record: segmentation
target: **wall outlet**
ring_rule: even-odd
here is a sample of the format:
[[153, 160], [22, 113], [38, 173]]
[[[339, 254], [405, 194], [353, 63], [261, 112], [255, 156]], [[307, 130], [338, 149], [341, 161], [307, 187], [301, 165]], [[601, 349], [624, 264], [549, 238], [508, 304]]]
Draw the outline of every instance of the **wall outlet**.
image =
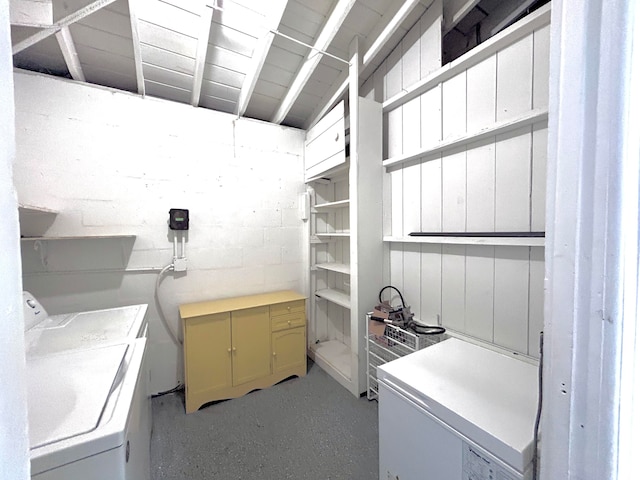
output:
[[173, 261], [173, 266], [174, 266], [173, 270], [176, 272], [182, 272], [187, 270], [187, 260], [184, 256], [183, 258], [174, 258]]

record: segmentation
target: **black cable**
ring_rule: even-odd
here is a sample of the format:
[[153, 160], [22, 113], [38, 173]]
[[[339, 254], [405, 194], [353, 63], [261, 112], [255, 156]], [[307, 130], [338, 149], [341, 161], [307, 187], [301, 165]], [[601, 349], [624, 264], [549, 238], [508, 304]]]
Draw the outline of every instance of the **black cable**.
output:
[[539, 351], [538, 382], [538, 403], [534, 427], [534, 435], [533, 446], [534, 450], [533, 455], [533, 462], [532, 469], [533, 471], [532, 480], [538, 480], [538, 442], [539, 428], [541, 419], [543, 386], [543, 332], [540, 332]]
[[379, 295], [379, 299], [380, 303], [383, 303], [382, 296], [383, 291], [388, 288], [392, 288], [393, 289], [397, 292], [400, 297], [402, 304], [403, 307], [407, 307], [404, 301], [404, 299], [401, 293], [396, 287], [391, 285], [387, 285], [380, 290]]
[[184, 385], [180, 384], [175, 387], [171, 389], [151, 395], [151, 398], [155, 398], [166, 395], [179, 392], [184, 390]]
[[426, 335], [435, 335], [444, 334], [447, 330], [443, 327], [439, 326], [418, 324], [416, 321], [412, 321], [408, 323], [407, 328], [409, 328], [415, 332], [419, 334]]

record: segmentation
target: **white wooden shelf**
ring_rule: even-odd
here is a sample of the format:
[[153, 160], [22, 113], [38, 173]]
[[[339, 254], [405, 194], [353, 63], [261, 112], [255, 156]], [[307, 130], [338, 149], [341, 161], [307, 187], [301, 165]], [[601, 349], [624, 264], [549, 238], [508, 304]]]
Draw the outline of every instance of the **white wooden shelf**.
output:
[[430, 147], [424, 148], [405, 154], [383, 160], [383, 166], [387, 168], [400, 165], [423, 157], [428, 157], [440, 154], [448, 150], [472, 143], [512, 131], [525, 126], [548, 120], [548, 109], [541, 110], [537, 109], [529, 112], [516, 118], [501, 122], [497, 122], [490, 126], [480, 130], [466, 134], [457, 138], [447, 140]]
[[[351, 379], [351, 348], [338, 340], [330, 340], [328, 341], [321, 341], [311, 346], [310, 349], [313, 355], [316, 363], [324, 363], [328, 364], [343, 377], [347, 380]], [[336, 380], [341, 381], [342, 379], [335, 376]]]
[[314, 235], [320, 239], [329, 239], [335, 237], [341, 237], [346, 238], [350, 237], [350, 232], [330, 232], [326, 233], [317, 233]]
[[112, 235], [97, 235], [75, 236], [44, 236], [22, 237], [21, 240], [23, 242], [36, 241], [56, 241], [79, 240], [94, 240], [107, 239], [105, 240], [114, 239], [127, 239], [136, 238], [136, 235], [127, 235], [116, 234]]
[[523, 246], [544, 247], [545, 243], [545, 237], [463, 237], [441, 236], [410, 236], [400, 237], [384, 236], [383, 241], [387, 243], [415, 243], [438, 244], [469, 245], [506, 246]]
[[341, 208], [348, 207], [350, 202], [347, 198], [346, 200], [337, 201], [320, 204], [316, 204], [314, 208], [319, 211], [320, 210], [328, 209], [326, 210]]
[[56, 215], [60, 212], [47, 208], [41, 207], [22, 204], [19, 204], [18, 209], [20, 214], [33, 215]]
[[323, 289], [315, 291], [315, 295], [327, 300], [346, 309], [350, 309], [350, 296], [346, 293], [338, 290], [332, 289]]
[[320, 269], [335, 272], [350, 275], [350, 265], [341, 263], [321, 263], [315, 265], [316, 269]]

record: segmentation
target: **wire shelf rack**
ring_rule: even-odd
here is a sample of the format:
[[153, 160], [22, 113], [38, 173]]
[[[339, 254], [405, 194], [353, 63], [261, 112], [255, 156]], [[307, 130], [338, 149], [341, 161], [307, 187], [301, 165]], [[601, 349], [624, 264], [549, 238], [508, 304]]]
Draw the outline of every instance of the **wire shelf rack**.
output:
[[377, 335], [369, 332], [369, 323], [370, 319], [367, 315], [367, 336], [366, 340], [367, 350], [367, 362], [368, 366], [367, 377], [367, 398], [370, 400], [377, 400], [378, 394], [377, 367], [384, 364], [419, 350], [435, 344], [446, 338], [446, 334], [442, 334], [430, 335], [420, 334], [391, 325], [386, 325], [383, 335]]

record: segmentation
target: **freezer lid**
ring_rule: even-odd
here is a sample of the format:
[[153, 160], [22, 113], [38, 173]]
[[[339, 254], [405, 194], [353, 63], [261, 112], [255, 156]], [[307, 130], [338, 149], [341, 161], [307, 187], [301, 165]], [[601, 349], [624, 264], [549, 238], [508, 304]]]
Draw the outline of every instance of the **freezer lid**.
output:
[[98, 426], [105, 406], [116, 380], [128, 347], [125, 343], [91, 350], [81, 350], [43, 357], [32, 358], [27, 361], [28, 409], [30, 448], [33, 449], [90, 432]]
[[429, 412], [465, 436], [521, 472], [530, 464], [533, 454], [533, 433], [537, 404], [537, 367], [526, 362], [455, 338], [449, 339], [378, 367], [378, 380], [409, 399], [412, 395]]
[[27, 356], [39, 356], [69, 350], [98, 347], [135, 339], [143, 329], [144, 321], [147, 308], [146, 304], [136, 305], [75, 313], [50, 316], [33, 327], [25, 333], [25, 339]]

